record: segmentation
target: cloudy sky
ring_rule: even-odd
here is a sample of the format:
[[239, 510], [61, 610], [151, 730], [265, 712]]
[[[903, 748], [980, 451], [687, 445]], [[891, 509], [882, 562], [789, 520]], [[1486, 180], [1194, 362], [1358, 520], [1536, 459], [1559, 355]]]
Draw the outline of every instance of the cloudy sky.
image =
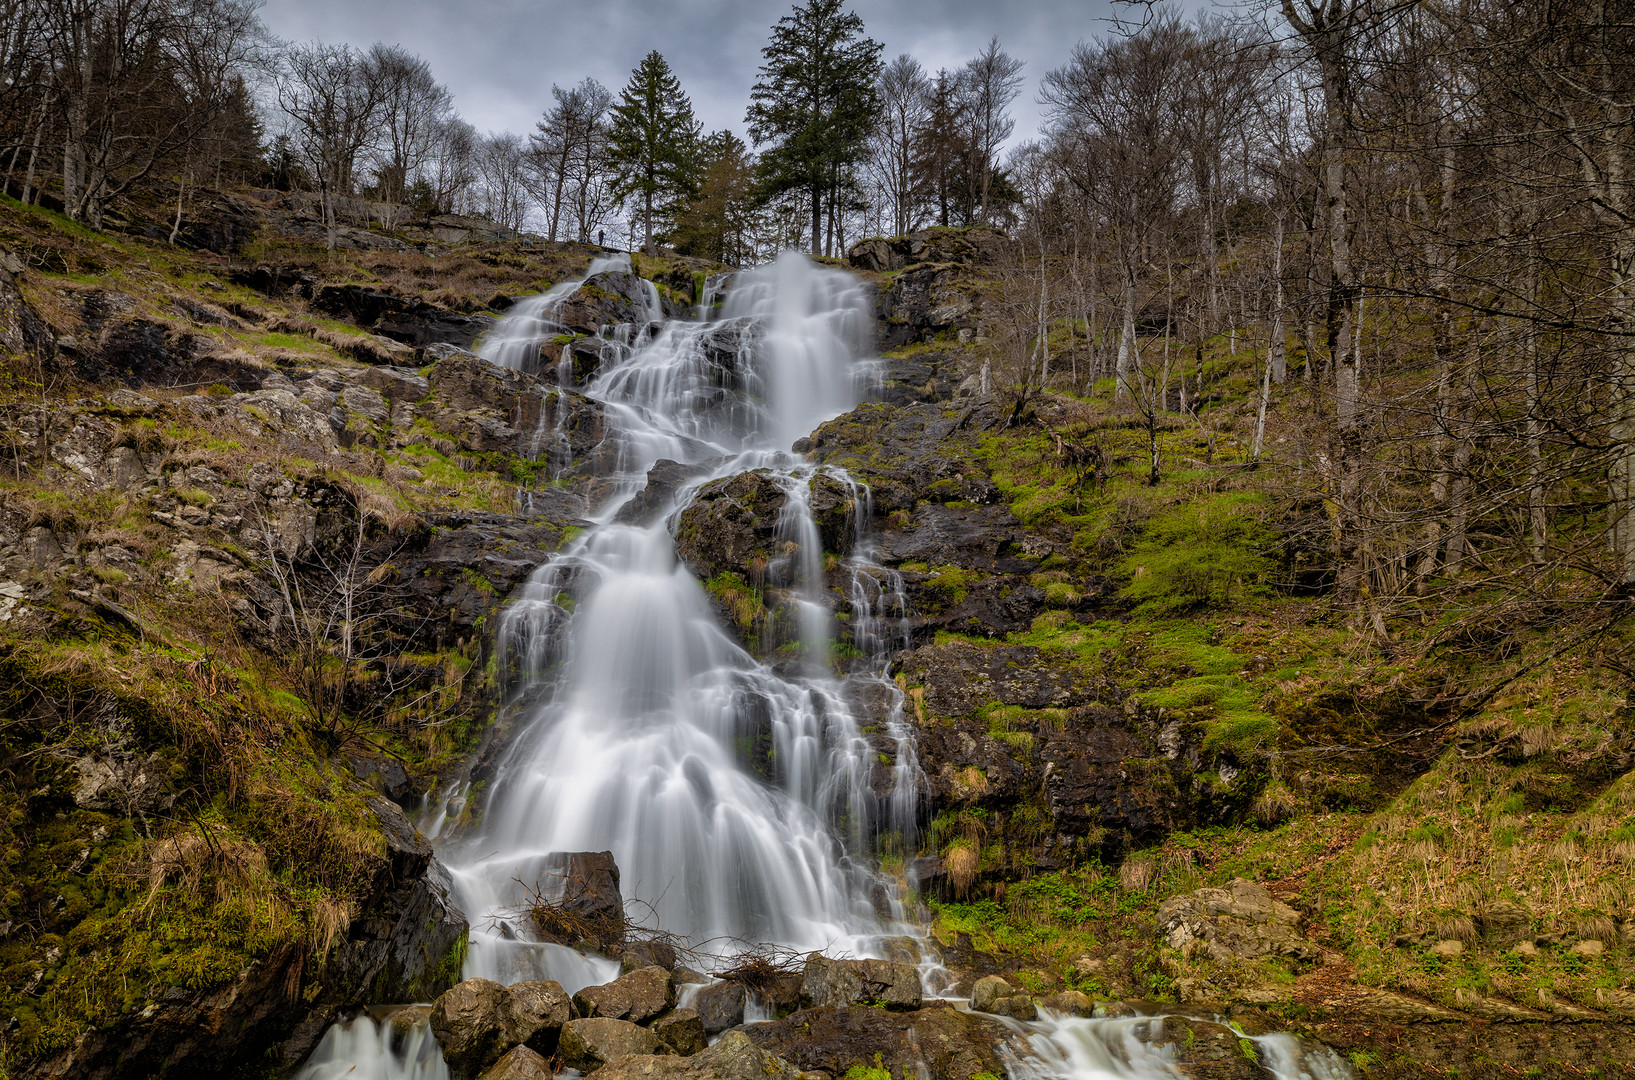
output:
[[[549, 101], [552, 83], [568, 85], [590, 75], [617, 91], [646, 51], [658, 49], [676, 70], [706, 129], [729, 127], [743, 135], [745, 107], [770, 27], [792, 8], [790, 0], [376, 0], [267, 0], [262, 14], [273, 33], [290, 40], [319, 39], [365, 46], [377, 40], [401, 45], [429, 60], [439, 78], [453, 90], [460, 113], [481, 130], [529, 131]], [[1107, 33], [1116, 4], [1103, 0], [851, 0], [870, 36], [884, 44], [886, 58], [908, 51], [930, 70], [962, 64], [996, 34], [1006, 50], [1025, 61], [1026, 86], [1014, 106], [1018, 139], [1027, 138], [1038, 126], [1041, 111], [1034, 101], [1040, 76], [1065, 62], [1075, 41]]]

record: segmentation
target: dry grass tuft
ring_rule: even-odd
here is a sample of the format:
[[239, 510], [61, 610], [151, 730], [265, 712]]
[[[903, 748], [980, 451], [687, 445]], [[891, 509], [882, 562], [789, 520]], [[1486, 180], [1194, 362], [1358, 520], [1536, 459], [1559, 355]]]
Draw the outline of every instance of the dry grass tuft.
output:
[[1121, 888], [1127, 892], [1147, 892], [1157, 878], [1157, 868], [1151, 860], [1144, 858], [1132, 858], [1127, 860], [1119, 867], [1119, 880]]

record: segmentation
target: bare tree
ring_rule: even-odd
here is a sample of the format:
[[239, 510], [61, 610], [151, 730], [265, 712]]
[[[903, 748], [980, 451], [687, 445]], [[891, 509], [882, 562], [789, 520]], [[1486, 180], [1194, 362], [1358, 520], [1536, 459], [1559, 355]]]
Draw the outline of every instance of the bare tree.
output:
[[291, 46], [278, 66], [275, 80], [278, 105], [294, 126], [295, 142], [317, 182], [327, 234], [327, 247], [333, 253], [338, 235], [337, 200], [352, 193], [360, 154], [375, 141], [385, 93], [363, 56], [349, 46], [312, 43]]
[[376, 43], [365, 56], [366, 79], [379, 89], [381, 137], [375, 143], [376, 190], [388, 209], [383, 224], [388, 230], [396, 226], [396, 211], [404, 203], [407, 192], [435, 152], [439, 132], [452, 114], [452, 98], [448, 90], [436, 81], [427, 62], [399, 47]]
[[978, 217], [984, 223], [991, 222], [990, 207], [997, 156], [1002, 145], [1015, 129], [1008, 107], [1018, 94], [1023, 81], [1020, 75], [1024, 62], [1004, 52], [996, 35], [980, 53], [966, 64], [964, 71], [968, 105], [965, 111], [971, 127], [971, 142], [978, 168]]
[[571, 88], [551, 87], [555, 103], [544, 115], [530, 139], [528, 156], [533, 192], [545, 208], [547, 238], [557, 240], [564, 207], [573, 215], [580, 240], [585, 239], [597, 210], [607, 199], [608, 177], [607, 148], [609, 130], [607, 116], [614, 95], [595, 79], [587, 78]]
[[921, 184], [915, 165], [916, 142], [929, 114], [928, 98], [932, 83], [918, 62], [905, 53], [885, 65], [879, 81], [880, 119], [871, 142], [870, 168], [887, 205], [892, 232], [897, 236], [917, 228], [922, 201]]
[[1139, 358], [1135, 329], [1138, 294], [1149, 247], [1172, 214], [1176, 196], [1179, 160], [1177, 91], [1188, 37], [1175, 19], [1165, 14], [1134, 36], [1076, 45], [1068, 64], [1045, 75], [1040, 100], [1050, 108], [1052, 142], [1066, 177], [1105, 215], [1121, 274], [1122, 319], [1116, 373], [1118, 395], [1129, 389], [1129, 374]]
[[490, 134], [479, 142], [476, 158], [476, 170], [480, 181], [483, 212], [496, 224], [517, 235], [525, 223], [530, 206], [526, 154], [521, 136], [503, 132]]

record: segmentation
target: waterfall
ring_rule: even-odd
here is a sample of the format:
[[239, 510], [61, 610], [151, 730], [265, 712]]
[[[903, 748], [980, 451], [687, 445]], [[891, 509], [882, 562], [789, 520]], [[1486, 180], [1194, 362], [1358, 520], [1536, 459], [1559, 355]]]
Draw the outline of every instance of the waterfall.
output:
[[[887, 674], [889, 657], [909, 645], [903, 578], [874, 559], [869, 489], [838, 468], [809, 463], [789, 448], [822, 422], [855, 407], [872, 377], [870, 300], [855, 278], [786, 252], [775, 264], [735, 275], [718, 309], [712, 280], [692, 321], [603, 329], [598, 372], [580, 391], [604, 408], [603, 500], [587, 528], [542, 566], [500, 618], [501, 668], [519, 673], [513, 701], [527, 704], [522, 722], [484, 790], [466, 780], [429, 799], [424, 833], [435, 840], [472, 927], [464, 974], [507, 982], [553, 978], [569, 991], [614, 979], [618, 963], [531, 938], [525, 909], [533, 889], [549, 894], [561, 852], [610, 850], [620, 868], [622, 893], [649, 924], [723, 956], [761, 943], [860, 956], [885, 956], [890, 938], [920, 936], [875, 868], [878, 853], [914, 854], [924, 785], [902, 692]], [[776, 525], [781, 548], [764, 573], [796, 609], [794, 653], [775, 662], [754, 657], [722, 626], [705, 588], [678, 559], [671, 530], [704, 484], [751, 470], [763, 472], [785, 497]], [[1179, 1076], [1167, 1050], [1138, 1038], [1140, 1020], [1083, 1020], [1046, 1015], [1035, 1024], [1006, 1021], [1016, 1033], [1011, 1080], [1150, 1080]], [[300, 1080], [348, 1076], [440, 1080], [448, 1074], [423, 1022], [381, 1023], [366, 1014], [331, 1028]], [[520, 302], [483, 343], [480, 354], [505, 367], [535, 366], [541, 343], [563, 331], [555, 317], [581, 280]], [[817, 482], [839, 486], [850, 495], [854, 531], [847, 559], [827, 565], [810, 497]], [[1266, 1035], [1256, 1041], [1279, 1080], [1328, 1080], [1347, 1075], [1339, 1061], [1304, 1057], [1296, 1041]], [[692, 478], [630, 520], [621, 513], [661, 459], [689, 468]], [[843, 595], [855, 658], [843, 672], [834, 661], [830, 586]], [[930, 955], [921, 965], [928, 991], [940, 992], [944, 974]], [[623, 256], [593, 264], [587, 276], [630, 268]], [[454, 826], [472, 799], [479, 809], [475, 825]], [[888, 745], [893, 764], [882, 781], [878, 759]], [[568, 388], [573, 364], [563, 361], [556, 376]]]
[[[866, 530], [866, 489], [787, 452], [790, 444], [859, 400], [854, 359], [869, 341], [868, 299], [854, 279], [790, 253], [770, 266], [737, 275], [717, 319], [666, 324], [643, 344], [611, 353], [584, 393], [604, 405], [614, 464], [610, 497], [593, 517], [598, 523], [541, 568], [501, 622], [501, 648], [541, 699], [484, 794], [481, 825], [442, 852], [474, 927], [466, 975], [553, 978], [570, 988], [603, 978], [606, 971], [561, 947], [530, 944], [511, 922], [487, 918], [525, 905], [524, 886], [549, 889], [554, 855], [567, 851], [612, 850], [625, 891], [663, 930], [725, 950], [759, 943], [876, 955], [882, 938], [908, 929], [877, 911], [872, 845], [878, 831], [913, 834], [919, 776], [899, 706], [887, 723], [898, 751], [894, 790], [883, 811], [873, 790], [877, 754], [861, 729], [880, 718], [860, 717], [843, 678], [832, 671], [824, 559], [807, 492], [820, 472], [845, 484], [859, 502], [858, 527]], [[667, 524], [706, 481], [754, 469], [766, 471], [786, 496], [777, 527], [788, 551], [768, 572], [795, 599], [801, 660], [794, 670], [752, 658], [720, 625], [704, 588], [677, 559]], [[885, 626], [905, 613], [879, 586], [871, 597], [860, 583], [895, 580], [868, 561], [866, 542], [848, 562], [866, 665], [852, 679], [875, 680], [901, 696], [884, 678]], [[699, 467], [696, 479], [642, 525], [613, 520], [660, 458]], [[526, 336], [551, 330], [550, 311], [568, 295], [554, 289], [498, 326], [483, 351], [497, 362], [515, 362]], [[771, 748], [758, 771], [742, 749], [755, 743]]]

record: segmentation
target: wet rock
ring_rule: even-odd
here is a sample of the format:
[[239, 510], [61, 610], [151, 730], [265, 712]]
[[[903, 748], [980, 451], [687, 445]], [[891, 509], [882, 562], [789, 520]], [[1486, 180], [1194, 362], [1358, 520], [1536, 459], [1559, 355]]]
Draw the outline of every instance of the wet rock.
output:
[[918, 1009], [921, 1002], [921, 987], [918, 969], [905, 964], [896, 964], [881, 960], [852, 960], [832, 959], [813, 952], [807, 957], [800, 993], [801, 1004], [807, 1008], [827, 1006], [837, 1007], [861, 1004], [878, 1005], [893, 1009]]
[[523, 1042], [511, 1035], [510, 995], [504, 986], [491, 980], [477, 978], [464, 981], [441, 995], [433, 1004], [429, 1022], [451, 1072], [456, 1076], [474, 1076], [499, 1059], [509, 1048]]
[[476, 1076], [516, 1046], [526, 1046], [537, 1053], [550, 1054], [556, 1050], [559, 1034], [570, 1017], [569, 1000], [556, 982], [526, 982], [507, 987], [488, 979], [468, 979], [438, 997], [431, 1008], [430, 1025], [455, 1076]]
[[627, 974], [647, 967], [658, 967], [673, 972], [677, 964], [677, 955], [674, 947], [662, 941], [637, 941], [626, 945], [620, 957], [621, 974]]
[[1037, 1005], [1056, 1013], [1085, 1018], [1096, 1016], [1096, 1002], [1082, 991], [1066, 990], [1038, 999]]
[[632, 972], [608, 984], [586, 987], [575, 993], [573, 999], [580, 1016], [625, 1020], [640, 1024], [652, 1019], [673, 1006], [675, 1002], [674, 986], [670, 972], [660, 967], [654, 966]]
[[1180, 1074], [1193, 1080], [1261, 1080], [1265, 1076], [1252, 1043], [1224, 1025], [1178, 1016], [1169, 1016], [1154, 1019], [1136, 1027], [1137, 1037], [1150, 1044], [1171, 1046], [1174, 1057], [1175, 1067]]
[[452, 954], [464, 948], [469, 928], [465, 917], [448, 897], [452, 882], [428, 845], [395, 804], [379, 796], [367, 800], [386, 840], [386, 859], [375, 879], [374, 892], [369, 902], [360, 907], [370, 915], [355, 920], [347, 941], [336, 950], [331, 959], [333, 982], [357, 995], [369, 994], [372, 1000], [411, 1001], [432, 999], [450, 987], [457, 978], [447, 961]]
[[597, 927], [597, 936], [609, 945], [623, 940], [624, 905], [620, 887], [620, 873], [611, 851], [569, 853], [560, 857], [565, 890], [559, 902], [562, 909], [570, 914], [589, 921]]
[[1038, 1013], [1034, 999], [1028, 994], [1018, 994], [998, 999], [985, 1011], [1023, 1021], [1032, 1021], [1037, 1019]]
[[719, 982], [700, 988], [691, 998], [690, 1007], [697, 1012], [706, 1032], [713, 1035], [744, 1023], [746, 992], [741, 984], [734, 982]]
[[603, 1072], [606, 1080], [800, 1080], [801, 1074], [792, 1064], [762, 1049], [741, 1032], [728, 1032], [714, 1045], [690, 1057], [630, 1056], [612, 1062]]
[[707, 465], [685, 464], [667, 459], [656, 462], [649, 470], [644, 488], [621, 506], [615, 518], [619, 522], [637, 524], [650, 520], [662, 509], [670, 505], [681, 487], [707, 471]]
[[990, 1006], [998, 999], [1010, 996], [1019, 992], [1000, 976], [988, 976], [978, 980], [972, 989], [970, 1005], [974, 1009], [985, 1012], [991, 1011]]
[[704, 1049], [706, 1045], [706, 1030], [700, 1015], [690, 1008], [676, 1008], [651, 1022], [650, 1028], [662, 1041], [679, 1055], [690, 1056]]
[[480, 1080], [552, 1080], [554, 1073], [547, 1058], [525, 1046], [513, 1047], [491, 1067], [481, 1074]]
[[841, 1078], [851, 1069], [886, 1068], [894, 1076], [920, 1076], [932, 1080], [971, 1080], [979, 1074], [1007, 1075], [998, 1049], [1011, 1034], [1001, 1021], [980, 1014], [961, 1012], [938, 1001], [916, 1011], [894, 1012], [861, 1006], [804, 1009], [775, 1022], [750, 1025], [741, 1030], [763, 1049], [784, 1058], [802, 1070]]
[[766, 564], [777, 544], [777, 523], [787, 496], [768, 471], [756, 470], [704, 484], [690, 506], [680, 515], [675, 532], [677, 554], [699, 578], [709, 579], [727, 571], [742, 573], [754, 563]]
[[628, 1055], [645, 1055], [664, 1054], [668, 1049], [652, 1031], [625, 1020], [606, 1018], [586, 1018], [569, 1021], [562, 1029], [559, 1044], [562, 1063], [585, 1073], [594, 1072], [618, 1058]]
[[587, 278], [581, 287], [563, 301], [558, 310], [557, 321], [569, 329], [581, 334], [596, 335], [603, 326], [627, 324], [642, 325], [665, 314], [662, 302], [651, 284], [631, 273], [619, 271], [609, 271]]
[[1220, 961], [1278, 956], [1309, 962], [1320, 957], [1320, 949], [1298, 933], [1300, 918], [1293, 908], [1276, 900], [1263, 886], [1238, 877], [1222, 888], [1207, 888], [1167, 900], [1158, 908], [1157, 925], [1167, 944], [1189, 958], [1198, 956]]

